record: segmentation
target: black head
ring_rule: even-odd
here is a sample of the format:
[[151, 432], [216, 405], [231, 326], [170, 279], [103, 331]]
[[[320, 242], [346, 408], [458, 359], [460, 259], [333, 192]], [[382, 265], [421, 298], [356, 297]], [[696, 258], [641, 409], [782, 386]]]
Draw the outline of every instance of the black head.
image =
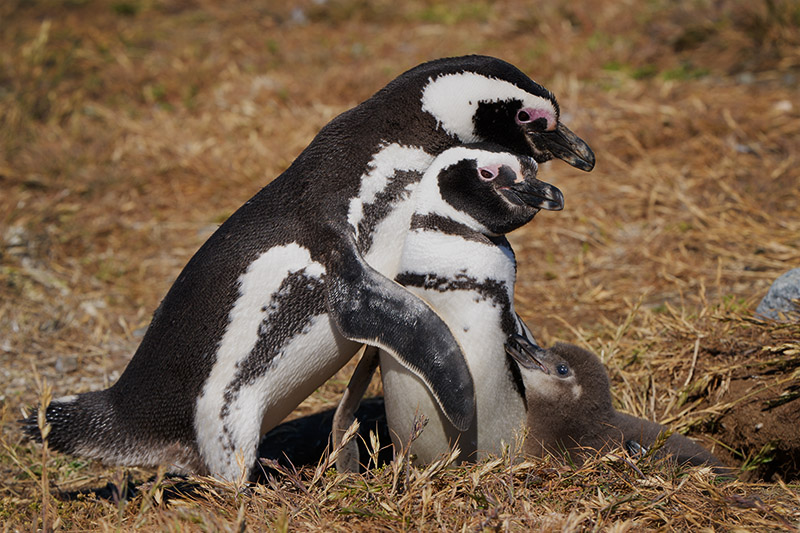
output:
[[467, 56], [439, 60], [416, 68], [427, 73], [435, 67], [437, 73], [430, 76], [422, 91], [422, 110], [434, 116], [439, 126], [462, 142], [491, 142], [502, 146], [508, 151], [532, 156], [539, 163], [558, 157], [580, 170], [591, 171], [595, 164], [595, 156], [589, 146], [560, 121], [560, 110], [555, 97], [550, 91], [532, 80], [515, 67], [499, 59], [483, 56]]
[[491, 235], [501, 235], [518, 228], [531, 220], [540, 209], [561, 210], [564, 204], [563, 195], [559, 189], [537, 179], [537, 164], [532, 158], [513, 155], [496, 146], [483, 144], [457, 147], [445, 151], [437, 157], [428, 172], [435, 173], [438, 190], [425, 191], [431, 202], [429, 210], [459, 221], [479, 232]]

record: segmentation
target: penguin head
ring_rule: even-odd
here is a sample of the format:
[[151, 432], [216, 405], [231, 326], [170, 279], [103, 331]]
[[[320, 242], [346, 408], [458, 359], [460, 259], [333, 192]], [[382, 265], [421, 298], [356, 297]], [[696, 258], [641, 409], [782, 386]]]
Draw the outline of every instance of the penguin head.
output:
[[445, 151], [436, 158], [423, 179], [429, 189], [424, 192], [428, 203], [428, 211], [444, 215], [465, 225], [476, 231], [493, 236], [507, 233], [529, 222], [541, 209], [552, 210], [562, 210], [564, 203], [563, 195], [559, 189], [537, 179], [537, 163], [530, 157], [513, 155], [494, 145], [477, 144], [452, 148]]
[[482, 56], [467, 56], [434, 62], [440, 69], [439, 75], [430, 76], [422, 89], [422, 110], [435, 118], [439, 127], [463, 143], [488, 142], [499, 144], [511, 152], [528, 155], [541, 163], [557, 157], [581, 170], [591, 171], [595, 164], [595, 156], [588, 144], [575, 134], [560, 121], [560, 110], [555, 97], [550, 91], [532, 80], [515, 67], [499, 59]]
[[548, 349], [541, 348], [523, 337], [515, 336], [508, 340], [506, 351], [519, 365], [531, 415], [541, 417], [543, 412], [568, 412], [571, 424], [591, 425], [592, 420], [601, 420], [609, 417], [614, 412], [610, 390], [610, 383], [604, 366], [596, 355], [575, 345], [560, 342]]
[[525, 446], [528, 453], [540, 456], [546, 453], [577, 452], [573, 459], [580, 463], [580, 449], [585, 445], [599, 449], [613, 430], [611, 425], [617, 413], [613, 408], [607, 374], [600, 360], [593, 354], [574, 345], [558, 343], [549, 349], [543, 349], [523, 336], [511, 336], [506, 345], [506, 351], [518, 364], [525, 389], [529, 431]]

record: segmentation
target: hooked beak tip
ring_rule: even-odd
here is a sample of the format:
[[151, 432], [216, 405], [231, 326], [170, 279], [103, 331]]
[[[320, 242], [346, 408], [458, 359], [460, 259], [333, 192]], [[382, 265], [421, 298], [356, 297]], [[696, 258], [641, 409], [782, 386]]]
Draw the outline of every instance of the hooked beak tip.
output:
[[521, 206], [523, 204], [531, 208], [553, 211], [559, 211], [563, 209], [564, 205], [564, 198], [563, 194], [558, 188], [547, 183], [536, 180], [528, 180], [517, 186], [511, 187], [514, 193], [506, 194], [513, 197], [513, 201]]
[[596, 162], [596, 158], [594, 153], [587, 143], [568, 128], [563, 123], [559, 122], [555, 130], [538, 134], [529, 141], [537, 145], [537, 149], [546, 151], [553, 157], [559, 158], [574, 167], [587, 172], [593, 170]]

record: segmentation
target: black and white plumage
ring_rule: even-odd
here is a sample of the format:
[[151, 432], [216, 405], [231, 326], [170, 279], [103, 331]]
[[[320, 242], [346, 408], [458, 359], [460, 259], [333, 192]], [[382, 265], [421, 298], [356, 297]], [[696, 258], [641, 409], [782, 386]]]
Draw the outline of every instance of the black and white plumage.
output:
[[[476, 416], [466, 430], [456, 427], [448, 420], [424, 383], [389, 354], [380, 352], [380, 361], [387, 420], [396, 448], [407, 445], [417, 416], [424, 415], [429, 422], [410, 448], [417, 461], [427, 463], [458, 445], [464, 459], [479, 459], [489, 454], [502, 454], [504, 444], [512, 444], [516, 436], [520, 436], [526, 419], [525, 399], [516, 364], [505, 352], [504, 346], [510, 336], [531, 334], [513, 308], [516, 265], [513, 251], [503, 235], [529, 222], [540, 209], [563, 209], [563, 196], [557, 188], [536, 179], [537, 163], [531, 158], [513, 155], [489, 145], [453, 147], [439, 155], [424, 175], [412, 197], [414, 210], [403, 248], [396, 280], [429, 304], [449, 328], [461, 346], [475, 386]], [[367, 351], [358, 366], [334, 419], [334, 441], [335, 445], [351, 421], [354, 409], [374, 366]], [[356, 470], [356, 461], [346, 454], [337, 465], [341, 470]]]
[[[555, 156], [585, 171], [594, 167], [594, 156], [587, 145], [559, 122], [559, 108], [553, 95], [508, 63], [490, 57], [472, 56], [431, 61], [406, 72], [366, 101], [328, 123], [286, 171], [237, 210], [192, 257], [159, 306], [141, 344], [120, 379], [109, 389], [54, 400], [47, 411], [51, 448], [116, 464], [169, 465], [173, 470], [207, 473], [230, 480], [247, 474], [254, 464], [258, 439], [354, 355], [361, 342], [379, 346], [421, 376], [456, 427], [467, 427], [473, 416], [473, 384], [459, 346], [446, 326], [425, 302], [391, 280], [395, 276], [402, 238], [411, 216], [405, 202], [418, 177], [440, 151], [461, 143], [487, 139], [543, 162]], [[35, 438], [38, 433], [34, 417], [23, 426]]]
[[[654, 422], [616, 411], [612, 404], [609, 380], [604, 366], [595, 354], [571, 344], [558, 343], [549, 349], [543, 349], [531, 343], [527, 339], [515, 338], [508, 343], [508, 351], [519, 363], [526, 391], [528, 407], [528, 434], [525, 445], [526, 453], [538, 456], [568, 452], [574, 462], [581, 463], [585, 453], [610, 450], [624, 445], [635, 448], [650, 448], [668, 428]], [[664, 442], [658, 453], [670, 456], [679, 463], [712, 466], [717, 474], [730, 475], [732, 471], [724, 466], [715, 456], [683, 435], [672, 433]]]

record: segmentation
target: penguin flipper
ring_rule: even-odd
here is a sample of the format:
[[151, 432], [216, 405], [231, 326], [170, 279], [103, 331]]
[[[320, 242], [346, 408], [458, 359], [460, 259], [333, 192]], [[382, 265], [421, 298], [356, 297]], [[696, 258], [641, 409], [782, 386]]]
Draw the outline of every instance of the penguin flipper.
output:
[[331, 432], [334, 450], [341, 447], [340, 452], [336, 460], [336, 469], [340, 472], [358, 473], [359, 469], [360, 456], [357, 441], [352, 439], [342, 447], [343, 437], [355, 420], [355, 413], [378, 365], [377, 349], [373, 346], [366, 346], [363, 354], [334, 413]]
[[329, 272], [326, 290], [328, 310], [341, 333], [348, 339], [384, 349], [425, 383], [445, 415], [458, 430], [464, 431], [470, 426], [475, 412], [473, 381], [461, 348], [448, 327], [429, 305], [399, 284], [382, 275], [366, 263], [352, 245], [340, 250], [335, 270]]

